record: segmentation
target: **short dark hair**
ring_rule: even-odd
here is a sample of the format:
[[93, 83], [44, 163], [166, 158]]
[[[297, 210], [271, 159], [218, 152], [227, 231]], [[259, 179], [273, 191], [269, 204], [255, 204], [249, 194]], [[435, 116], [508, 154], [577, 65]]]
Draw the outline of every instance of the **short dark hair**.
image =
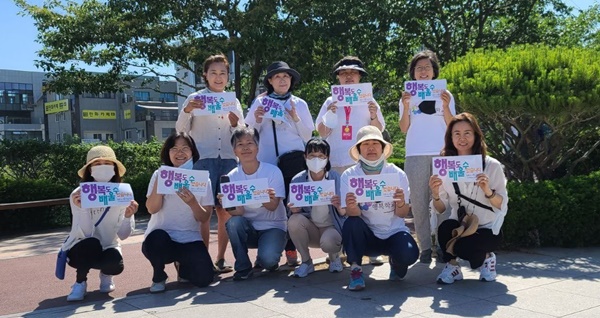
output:
[[415, 75], [415, 68], [418, 61], [424, 59], [429, 59], [433, 68], [434, 74], [433, 79], [438, 78], [439, 74], [439, 68], [440, 70], [438, 59], [436, 53], [430, 50], [425, 50], [418, 53], [414, 56], [409, 64], [409, 70], [408, 68], [409, 75], [411, 80], [416, 80]]
[[305, 156], [306, 156], [312, 152], [320, 152], [324, 154], [328, 157], [328, 161], [325, 170], [328, 171], [331, 169], [331, 166], [329, 158], [330, 156], [330, 146], [328, 142], [320, 137], [313, 137], [306, 143], [305, 150]]
[[444, 139], [445, 143], [444, 147], [440, 154], [443, 156], [454, 156], [458, 155], [458, 151], [454, 145], [452, 138], [452, 130], [454, 125], [460, 122], [465, 122], [469, 124], [472, 128], [474, 133], [475, 140], [472, 149], [472, 154], [474, 155], [481, 154], [484, 161], [487, 154], [487, 147], [485, 143], [483, 132], [478, 124], [477, 120], [471, 113], [463, 112], [453, 117], [447, 127]]
[[196, 146], [194, 140], [190, 135], [185, 132], [173, 132], [165, 141], [161, 150], [160, 157], [163, 164], [169, 166], [174, 166], [171, 160], [169, 155], [170, 149], [174, 147], [177, 139], [181, 138], [185, 140], [188, 146], [192, 151], [192, 160], [194, 163], [200, 159], [200, 155]]
[[205, 75], [208, 71], [209, 68], [211, 64], [216, 63], [224, 63], [227, 69], [227, 74], [229, 75], [230, 70], [230, 66], [229, 62], [227, 58], [224, 54], [220, 53], [221, 54], [212, 55], [207, 58], [203, 63], [203, 72], [202, 76], [205, 82], [208, 86], [208, 82], [207, 79]]
[[230, 142], [233, 148], [235, 148], [235, 144], [236, 144], [238, 140], [245, 136], [251, 136], [254, 140], [257, 146], [258, 146], [260, 137], [258, 131], [254, 128], [253, 128], [245, 126], [241, 127], [237, 127], [232, 133], [231, 139]]

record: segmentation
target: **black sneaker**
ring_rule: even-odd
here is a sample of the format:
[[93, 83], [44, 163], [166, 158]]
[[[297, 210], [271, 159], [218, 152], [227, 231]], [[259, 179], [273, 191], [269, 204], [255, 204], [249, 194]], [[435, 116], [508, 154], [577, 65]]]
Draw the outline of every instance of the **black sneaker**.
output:
[[246, 280], [251, 277], [252, 277], [253, 273], [252, 267], [247, 269], [242, 271], [236, 271], [233, 276], [233, 280], [235, 281], [239, 281]]
[[215, 265], [215, 269], [220, 273], [228, 273], [234, 270], [233, 269], [229, 264], [226, 264], [224, 259], [220, 259], [213, 265]]

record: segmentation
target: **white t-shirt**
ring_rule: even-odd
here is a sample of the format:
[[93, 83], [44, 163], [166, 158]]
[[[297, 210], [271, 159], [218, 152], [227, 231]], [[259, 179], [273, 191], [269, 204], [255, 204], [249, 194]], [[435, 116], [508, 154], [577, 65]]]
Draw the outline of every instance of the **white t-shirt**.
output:
[[[287, 122], [275, 123], [277, 135], [278, 154], [280, 156], [290, 151], [297, 150], [304, 151], [305, 143], [310, 139], [315, 128], [308, 106], [304, 100], [292, 95], [291, 99], [295, 104], [297, 114], [299, 118], [299, 122], [294, 122], [286, 112]], [[262, 101], [266, 96], [262, 96], [255, 99], [245, 119], [246, 124], [250, 127], [257, 129], [260, 136], [259, 145], [259, 149], [257, 157], [259, 161], [277, 165], [277, 157], [275, 146], [272, 124], [272, 120], [264, 117], [261, 123], [257, 123], [254, 114], [257, 108], [262, 105]], [[291, 103], [288, 99], [284, 105], [287, 110], [291, 109]]]
[[[163, 198], [163, 203], [161, 209], [155, 213], [151, 215], [145, 235], [146, 236], [156, 229], [161, 229], [167, 232], [173, 241], [180, 243], [187, 243], [197, 241], [202, 241], [200, 230], [200, 223], [194, 217], [192, 209], [176, 194], [165, 194]], [[205, 208], [214, 205], [214, 197], [212, 193], [210, 180], [208, 180], [208, 187], [209, 191], [203, 196], [193, 193], [199, 204]], [[147, 198], [152, 193], [158, 174], [158, 169], [153, 174], [148, 187]]]
[[[338, 120], [338, 125], [332, 129], [331, 133], [325, 138], [330, 145], [331, 149], [330, 162], [332, 167], [342, 167], [351, 165], [357, 163], [349, 156], [349, 149], [356, 143], [356, 135], [359, 129], [371, 124], [370, 113], [368, 109], [368, 105], [364, 104], [350, 107], [338, 107], [336, 113]], [[323, 122], [323, 117], [327, 111], [327, 107], [332, 103], [332, 98], [330, 95], [322, 106], [316, 119], [316, 126]], [[350, 139], [342, 138], [342, 126], [351, 126], [352, 135]], [[379, 121], [385, 130], [385, 121], [379, 106], [375, 100], [378, 108], [377, 116]], [[347, 110], [350, 113], [347, 115]]]
[[[395, 207], [394, 202], [368, 202], [366, 203], [358, 203], [361, 210], [361, 217], [373, 232], [375, 236], [381, 239], [386, 239], [395, 234], [402, 231], [411, 233], [406, 226], [403, 218], [396, 216], [394, 212]], [[400, 180], [400, 185], [404, 191], [405, 203], [409, 204], [410, 190], [408, 180], [406, 174], [401, 169], [394, 165], [389, 163], [385, 163], [380, 174], [384, 174], [397, 173]], [[361, 167], [360, 162], [354, 166], [347, 169], [341, 176], [341, 198], [345, 198], [349, 190], [349, 181], [352, 176], [362, 176], [366, 175]], [[342, 208], [346, 207], [345, 199], [342, 199]]]
[[[320, 206], [315, 206], [311, 207], [311, 211], [310, 215], [312, 221], [317, 227], [322, 228], [333, 226], [333, 219], [330, 213], [329, 209], [329, 205], [322, 205]], [[307, 172], [308, 181], [312, 182], [313, 181], [311, 177], [310, 172]]]
[[[410, 125], [406, 137], [405, 147], [406, 149], [406, 157], [412, 156], [433, 155], [439, 155], [444, 145], [444, 138], [447, 126], [444, 117], [441, 100], [436, 103], [436, 113], [431, 115], [422, 113], [417, 106], [410, 109]], [[455, 102], [453, 97], [450, 93], [451, 98], [449, 106], [452, 115], [456, 115]], [[400, 119], [403, 115], [404, 107], [400, 99], [399, 106], [399, 111]]]
[[240, 181], [264, 178], [267, 178], [269, 187], [274, 189], [277, 197], [281, 199], [277, 208], [273, 211], [268, 210], [262, 204], [259, 208], [255, 208], [248, 206], [244, 206], [244, 212], [243, 217], [247, 218], [251, 223], [255, 230], [265, 230], [273, 228], [277, 228], [287, 232], [287, 214], [286, 209], [283, 203], [283, 198], [285, 198], [285, 190], [283, 177], [281, 171], [276, 166], [261, 161], [258, 168], [254, 174], [250, 175], [245, 174], [240, 164], [227, 174], [231, 181]]
[[[493, 212], [470, 203], [466, 199], [461, 199], [461, 203], [465, 208], [467, 213], [477, 215], [479, 222], [478, 228], [492, 229], [494, 235], [498, 235], [508, 208], [508, 196], [506, 186], [506, 178], [500, 162], [490, 156], [486, 156], [484, 173], [488, 176], [490, 189], [496, 190], [496, 195], [503, 197], [500, 209], [495, 208], [485, 196], [484, 192], [479, 186], [472, 182], [457, 182], [460, 193], [479, 202], [492, 208]], [[439, 192], [440, 198], [446, 206], [450, 205], [451, 209], [450, 219], [458, 220], [458, 199], [453, 184], [450, 180], [443, 179], [443, 182]]]
[[[197, 116], [193, 116], [193, 112], [185, 113], [183, 110], [194, 97], [200, 94], [210, 93], [209, 89], [204, 89], [197, 92], [190, 94], [184, 102], [176, 123], [176, 130], [179, 132], [185, 132], [190, 134], [194, 140], [200, 155], [200, 159], [213, 158], [221, 157], [223, 159], [236, 159], [231, 143], [231, 136], [233, 129], [227, 115]], [[236, 109], [232, 112], [238, 116], [238, 127], [243, 127], [245, 124], [242, 109], [240, 102], [236, 98]]]

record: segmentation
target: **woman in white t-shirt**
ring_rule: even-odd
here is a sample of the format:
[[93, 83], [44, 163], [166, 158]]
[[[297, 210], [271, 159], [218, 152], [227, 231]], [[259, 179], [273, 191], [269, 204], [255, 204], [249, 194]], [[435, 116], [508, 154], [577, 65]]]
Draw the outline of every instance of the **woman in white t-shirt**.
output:
[[[406, 140], [405, 144], [406, 158], [404, 167], [411, 186], [411, 194], [410, 199], [415, 229], [421, 252], [420, 262], [430, 263], [432, 259], [432, 245], [429, 207], [430, 195], [428, 185], [428, 180], [432, 173], [432, 157], [439, 155], [444, 143], [443, 139], [447, 125], [456, 113], [454, 100], [450, 92], [446, 90], [441, 96], [442, 102], [434, 107], [415, 107], [409, 110], [410, 92], [404, 92], [400, 101], [400, 116], [399, 125], [402, 132], [406, 133]], [[440, 69], [436, 54], [429, 50], [418, 53], [413, 57], [409, 65], [409, 73], [411, 80], [432, 80], [438, 78]], [[442, 257], [438, 255], [438, 262]]]
[[326, 140], [319, 137], [313, 137], [307, 144], [305, 148], [305, 155], [307, 170], [301, 172], [295, 176], [291, 183], [297, 183], [330, 180], [335, 181], [335, 194], [331, 200], [331, 204], [316, 206], [294, 207], [292, 203], [287, 204], [292, 213], [288, 222], [288, 230], [290, 237], [301, 255], [302, 263], [294, 272], [294, 276], [302, 278], [315, 271], [308, 247], [319, 247], [330, 256], [329, 271], [333, 273], [343, 271], [343, 265], [339, 255], [342, 245], [341, 230], [346, 217], [342, 215], [341, 203], [339, 193], [340, 182], [338, 173], [332, 170], [329, 162], [330, 152], [330, 147]]
[[[353, 146], [356, 140], [356, 134], [360, 128], [369, 125], [375, 126], [382, 131], [385, 129], [385, 123], [379, 104], [374, 100], [370, 101], [367, 105], [347, 106], [338, 109], [337, 104], [330, 95], [323, 104], [317, 116], [315, 125], [320, 136], [326, 139], [331, 146], [331, 156], [330, 161], [333, 170], [337, 171], [340, 175], [348, 168], [357, 164], [348, 154], [348, 150]], [[358, 57], [352, 56], [346, 56], [336, 63], [333, 68], [333, 73], [337, 78], [340, 85], [360, 84], [361, 79], [367, 75], [363, 63]]]
[[[281, 171], [275, 166], [257, 159], [260, 141], [258, 133], [253, 127], [239, 127], [232, 133], [231, 143], [240, 164], [228, 174], [230, 181], [240, 181], [258, 179], [267, 179], [268, 186], [269, 202], [242, 206], [238, 206], [228, 212], [232, 215], [226, 225], [235, 259], [233, 280], [238, 281], [247, 279], [252, 276], [253, 272], [252, 264], [248, 255], [248, 248], [257, 248], [256, 267], [275, 272], [279, 266], [279, 261], [286, 243], [287, 217], [286, 209], [283, 203], [285, 192], [283, 177]], [[219, 193], [218, 198], [222, 202], [223, 194]]]
[[[347, 262], [351, 264], [351, 277], [348, 289], [352, 291], [363, 290], [365, 286], [361, 265], [363, 256], [389, 255], [391, 271], [389, 276], [389, 280], [402, 280], [407, 273], [408, 267], [417, 260], [419, 253], [417, 245], [403, 219], [408, 214], [410, 206], [408, 198], [411, 192], [407, 177], [401, 169], [385, 161], [392, 153], [392, 145], [384, 140], [381, 132], [377, 127], [367, 126], [360, 129], [357, 134], [357, 142], [349, 151], [351, 157], [359, 162], [341, 175], [341, 189], [342, 205], [348, 218], [345, 222], [342, 231], [343, 244], [347, 255]], [[380, 174], [394, 174], [399, 178], [400, 187], [394, 193], [393, 197], [394, 201], [388, 202], [364, 202], [358, 203], [356, 195], [350, 188], [353, 182], [359, 182], [358, 177], [371, 176]]]
[[[123, 259], [119, 240], [124, 240], [131, 234], [135, 226], [134, 214], [138, 211], [138, 203], [132, 199], [129, 206], [118, 206], [107, 208], [81, 208], [81, 187], [77, 187], [70, 196], [70, 203], [72, 215], [72, 225], [71, 232], [60, 249], [67, 252], [68, 264], [76, 270], [76, 283], [72, 286], [72, 290], [66, 301], [78, 301], [83, 300], [87, 292], [87, 276], [91, 268], [99, 269], [100, 283], [100, 292], [107, 293], [114, 291], [113, 275], [119, 275], [124, 269]], [[86, 164], [77, 172], [82, 182], [111, 182], [120, 183], [126, 170], [122, 163], [117, 159], [113, 150], [109, 146], [99, 145], [88, 150]]]
[[[207, 287], [214, 279], [214, 270], [212, 261], [200, 232], [200, 223], [209, 221], [214, 203], [214, 198], [210, 190], [203, 196], [193, 193], [184, 187], [180, 188], [176, 194], [158, 194], [158, 169], [151, 178], [148, 189], [146, 206], [151, 216], [142, 247], [143, 254], [150, 262], [153, 268], [152, 284], [150, 288], [150, 293], [157, 293], [166, 291], [167, 274], [164, 270], [166, 264], [174, 263], [178, 273], [178, 282], [189, 282], [199, 287]], [[193, 138], [184, 132], [171, 134], [165, 141], [161, 151], [161, 160], [164, 165], [184, 169], [192, 169], [194, 162], [198, 160], [200, 156], [195, 145]], [[212, 189], [209, 180], [208, 189]]]
[[[457, 258], [468, 260], [472, 269], [480, 268], [479, 280], [484, 281], [494, 281], [496, 277], [496, 257], [493, 252], [500, 246], [501, 240], [500, 230], [507, 212], [508, 196], [506, 186], [506, 178], [501, 164], [495, 159], [488, 156], [483, 134], [474, 116], [468, 113], [461, 113], [454, 117], [448, 126], [445, 136], [444, 156], [469, 155], [482, 155], [484, 169], [482, 173], [478, 174], [476, 182], [452, 182], [448, 179], [442, 179], [436, 175], [431, 176], [429, 183], [433, 197], [433, 208], [438, 212], [444, 212], [447, 207], [451, 207], [451, 216], [438, 227], [438, 239], [444, 255], [445, 267], [437, 279], [438, 283], [445, 284], [451, 284], [455, 281], [464, 279]], [[472, 229], [459, 238], [454, 237], [453, 232], [462, 225], [463, 218], [472, 224]], [[448, 244], [451, 240], [456, 242]]]

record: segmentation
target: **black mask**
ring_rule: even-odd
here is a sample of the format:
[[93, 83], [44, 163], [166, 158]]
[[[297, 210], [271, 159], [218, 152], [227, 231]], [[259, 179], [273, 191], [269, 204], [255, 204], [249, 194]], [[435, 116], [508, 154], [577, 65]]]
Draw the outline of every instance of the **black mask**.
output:
[[418, 106], [421, 112], [425, 114], [432, 115], [436, 113], [435, 104], [436, 106], [436, 101], [429, 100], [427, 101], [422, 101]]

